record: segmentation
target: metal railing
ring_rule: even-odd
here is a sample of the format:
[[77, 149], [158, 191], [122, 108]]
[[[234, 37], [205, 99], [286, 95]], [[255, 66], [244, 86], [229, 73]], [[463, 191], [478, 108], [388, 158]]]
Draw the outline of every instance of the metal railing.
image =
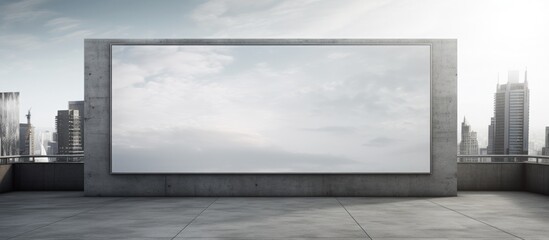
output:
[[549, 164], [549, 156], [537, 155], [498, 155], [493, 154], [489, 155], [457, 155], [457, 161], [461, 163], [475, 163], [490, 162], [501, 163], [512, 162], [510, 163], [516, 162], [525, 162], [543, 164]]
[[27, 163], [50, 162], [83, 162], [84, 158], [84, 154], [65, 154], [63, 155], [18, 155], [4, 156], [0, 156], [0, 164], [23, 163]]
[[[549, 156], [535, 155], [457, 155], [457, 162], [464, 163], [471, 163], [494, 162], [526, 162], [542, 164], [549, 164]], [[4, 156], [0, 156], [0, 164], [21, 163], [29, 163], [37, 162], [36, 159], [43, 160], [48, 160], [45, 162], [83, 162], [84, 158], [84, 154], [66, 154], [64, 155], [20, 155]]]

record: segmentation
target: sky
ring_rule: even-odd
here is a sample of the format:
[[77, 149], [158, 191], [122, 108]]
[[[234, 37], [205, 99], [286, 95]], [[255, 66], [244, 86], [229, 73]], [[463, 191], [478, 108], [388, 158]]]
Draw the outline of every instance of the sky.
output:
[[527, 70], [530, 89], [530, 141], [542, 147], [544, 127], [549, 125], [549, 113], [547, 109], [549, 82], [549, 60], [546, 56], [549, 51], [549, 14], [545, 14], [549, 6], [549, 1], [537, 0], [514, 1], [508, 0], [384, 0], [375, 1], [349, 0], [332, 1], [310, 0], [297, 1], [289, 0], [255, 1], [220, 0], [214, 1], [146, 1], [124, 0], [113, 1], [27, 0], [17, 1], [1, 0], [0, 5], [0, 91], [19, 91], [21, 104], [20, 119], [24, 119], [25, 110], [32, 108], [34, 124], [39, 127], [54, 128], [54, 117], [58, 109], [66, 109], [68, 100], [83, 100], [83, 38], [453, 38], [458, 39], [458, 113], [459, 123], [465, 117], [478, 134], [481, 147], [487, 145], [487, 130], [493, 110], [493, 97], [498, 81], [505, 83], [508, 70]]
[[430, 45], [408, 46], [117, 46], [112, 47], [112, 136], [113, 172], [143, 173], [206, 172], [402, 172], [430, 173]]

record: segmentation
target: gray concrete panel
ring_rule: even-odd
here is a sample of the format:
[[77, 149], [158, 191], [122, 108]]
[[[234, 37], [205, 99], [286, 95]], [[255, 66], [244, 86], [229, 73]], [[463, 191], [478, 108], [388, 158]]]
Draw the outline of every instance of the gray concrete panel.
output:
[[500, 184], [506, 188], [505, 190], [510, 190], [515, 191], [524, 190], [524, 182], [523, 180], [526, 175], [527, 177], [527, 172], [526, 172], [524, 167], [520, 168], [521, 167], [517, 167], [512, 164], [501, 164], [500, 169]]
[[[46, 171], [49, 170], [51, 171], [51, 167], [46, 170], [46, 165], [42, 164], [25, 164], [21, 163], [14, 165], [14, 190], [23, 190], [27, 189], [32, 190], [41, 190], [46, 189], [46, 185], [51, 185], [51, 177], [54, 174]], [[49, 181], [50, 183], [45, 183]], [[49, 176], [49, 178], [45, 176]]]
[[[239, 185], [243, 188], [249, 189], [247, 193], [239, 192], [240, 196], [262, 196], [266, 190], [273, 196], [299, 196], [304, 192], [311, 196], [317, 196], [332, 195], [355, 191], [351, 196], [361, 196], [358, 187], [369, 188], [379, 188], [379, 197], [392, 192], [383, 189], [384, 185], [366, 180], [362, 182], [353, 181], [357, 177], [350, 175], [312, 175], [308, 177], [293, 177], [293, 175], [274, 175], [270, 177], [284, 179], [284, 184], [293, 186], [294, 192], [288, 192], [287, 188], [270, 189], [270, 182], [279, 180], [253, 175], [244, 175], [240, 176], [228, 175], [166, 175], [166, 196], [206, 196], [210, 194], [211, 189], [221, 188], [228, 190], [222, 195], [227, 196], [239, 196], [230, 191], [230, 185]], [[549, 195], [549, 165], [545, 165], [525, 163], [458, 163], [458, 191], [529, 191]], [[68, 164], [58, 163], [50, 163], [28, 164], [23, 163], [11, 165], [0, 165], [1, 186], [4, 192], [15, 190], [41, 190], [51, 191], [56, 190], [83, 190], [84, 168], [83, 164], [73, 163]], [[422, 189], [416, 184], [414, 179], [410, 180], [406, 179], [400, 180], [395, 181], [399, 185], [408, 185], [410, 189], [419, 195], [429, 194], [429, 189]], [[22, 178], [24, 182], [19, 182], [16, 189], [11, 186], [16, 186], [12, 178], [18, 181]], [[44, 176], [50, 176], [50, 180], [44, 180]], [[215, 181], [224, 185], [212, 185]], [[181, 187], [172, 188], [172, 184]], [[49, 165], [55, 165], [56, 167], [45, 167]], [[420, 174], [418, 178], [427, 177]], [[125, 195], [121, 191], [118, 195]], [[39, 172], [49, 172], [43, 174]], [[216, 176], [220, 180], [215, 180]]]
[[79, 163], [18, 163], [13, 165], [13, 190], [24, 191], [79, 191], [83, 190], [83, 174], [83, 164]]
[[1, 193], [12, 191], [13, 180], [12, 182], [13, 174], [12, 165], [10, 164], [6, 164], [8, 165], [0, 165], [0, 193]]
[[458, 191], [518, 191], [523, 190], [525, 172], [523, 163], [458, 163]]
[[525, 182], [525, 190], [527, 191], [549, 195], [549, 165], [543, 164], [525, 164], [526, 173]]
[[[455, 196], [457, 192], [457, 166], [456, 162], [457, 130], [455, 124], [457, 120], [457, 41], [453, 39], [351, 39], [341, 40], [325, 39], [321, 40], [283, 39], [244, 40], [240, 39], [111, 39], [85, 39], [85, 124], [85, 195], [90, 196]], [[354, 174], [350, 175], [338, 174], [257, 174], [236, 175], [232, 174], [185, 174], [173, 175], [149, 174], [145, 175], [133, 174], [110, 174], [110, 44], [191, 44], [256, 44], [275, 45], [283, 43], [302, 44], [431, 44], [432, 63], [431, 70], [431, 129], [432, 141], [431, 174]]]

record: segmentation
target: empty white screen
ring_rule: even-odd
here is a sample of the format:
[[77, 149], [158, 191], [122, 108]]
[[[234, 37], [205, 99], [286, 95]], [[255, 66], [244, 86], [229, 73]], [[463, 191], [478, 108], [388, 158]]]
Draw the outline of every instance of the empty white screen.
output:
[[112, 50], [112, 173], [370, 173], [428, 173], [430, 169], [430, 47], [417, 45], [389, 46], [385, 45], [261, 46], [191, 46], [113, 45]]

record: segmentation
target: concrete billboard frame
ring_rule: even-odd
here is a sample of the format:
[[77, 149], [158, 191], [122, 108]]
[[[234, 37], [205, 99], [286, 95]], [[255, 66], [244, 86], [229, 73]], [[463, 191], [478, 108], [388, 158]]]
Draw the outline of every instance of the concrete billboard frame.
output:
[[[86, 196], [457, 196], [457, 191], [457, 129], [455, 125], [457, 121], [457, 40], [453, 39], [85, 39], [85, 137], [85, 171], [84, 188]], [[356, 174], [127, 174], [111, 174], [111, 45], [431, 45], [431, 174], [378, 174], [374, 173]]]

